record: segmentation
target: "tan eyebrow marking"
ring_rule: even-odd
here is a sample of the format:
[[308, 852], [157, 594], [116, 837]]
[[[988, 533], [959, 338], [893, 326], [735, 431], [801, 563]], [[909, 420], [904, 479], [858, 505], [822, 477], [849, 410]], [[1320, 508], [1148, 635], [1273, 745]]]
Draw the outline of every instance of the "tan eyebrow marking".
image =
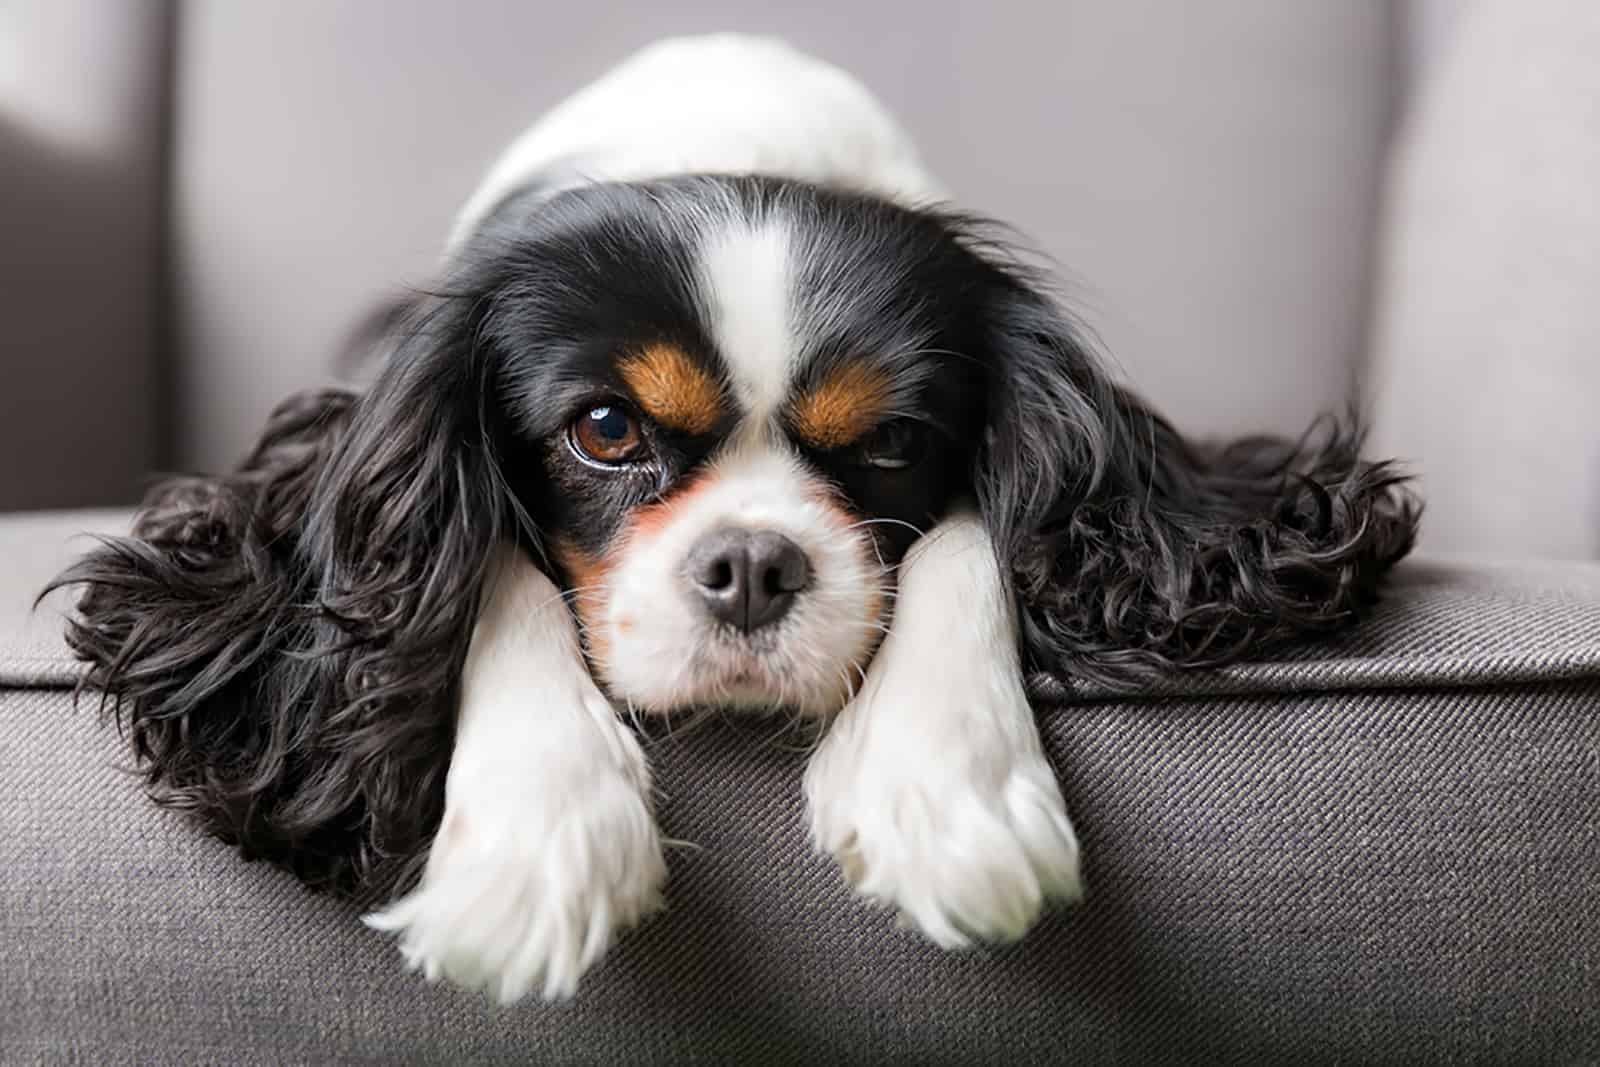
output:
[[813, 446], [824, 449], [838, 448], [855, 442], [880, 421], [891, 399], [891, 380], [882, 371], [859, 362], [844, 365], [794, 402], [790, 410], [790, 422], [796, 433]]
[[658, 342], [624, 358], [617, 368], [637, 403], [650, 418], [669, 428], [691, 434], [706, 434], [716, 427], [724, 415], [724, 391], [720, 382], [705, 368], [676, 346]]

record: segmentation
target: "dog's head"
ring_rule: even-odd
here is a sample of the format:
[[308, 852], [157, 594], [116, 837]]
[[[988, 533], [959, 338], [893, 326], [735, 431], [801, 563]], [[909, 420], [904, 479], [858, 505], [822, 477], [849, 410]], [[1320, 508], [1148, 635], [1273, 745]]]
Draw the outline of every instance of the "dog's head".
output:
[[1198, 452], [1102, 375], [1072, 325], [981, 221], [775, 178], [688, 177], [510, 197], [458, 248], [442, 295], [431, 297], [357, 417], [345, 462], [326, 482], [328, 546], [347, 545], [357, 559], [326, 561], [352, 577], [390, 545], [348, 540], [386, 513], [414, 557], [395, 570], [420, 590], [427, 567], [471, 564], [497, 535], [519, 534], [569, 593], [595, 674], [620, 702], [650, 713], [708, 706], [792, 709], [819, 716], [841, 707], [893, 615], [895, 566], [910, 544], [955, 505], [980, 505], [1008, 573], [1025, 593], [1029, 666], [1103, 673], [1234, 656], [1266, 635], [1330, 623], [1370, 592], [1369, 562], [1393, 556], [1409, 523], [1387, 472], [1358, 462], [1352, 439], [1335, 434], [1320, 456], [1266, 441], [1217, 457]]
[[[965, 246], [953, 221], [862, 197], [774, 181], [706, 178], [584, 188], [523, 211], [512, 201], [459, 256], [479, 313], [464, 320], [488, 366], [485, 394], [500, 468], [574, 602], [595, 672], [617, 697], [642, 710], [663, 711], [709, 705], [793, 708], [817, 715], [839, 708], [890, 619], [894, 566], [909, 544], [973, 487], [989, 387], [982, 324], [1005, 279]], [[433, 347], [420, 360], [449, 361]]]
[[955, 507], [978, 509], [1017, 608], [1023, 669], [1119, 685], [1164, 669], [1227, 662], [1285, 638], [1339, 627], [1373, 597], [1380, 574], [1410, 546], [1416, 510], [1389, 467], [1360, 460], [1358, 432], [1338, 427], [1295, 443], [1253, 438], [1221, 449], [1195, 447], [1102, 372], [1068, 318], [979, 221], [778, 178], [686, 177], [510, 196], [455, 247], [447, 276], [405, 319], [374, 385], [361, 395], [323, 394], [286, 405], [239, 472], [160, 488], [131, 539], [108, 546], [66, 577], [90, 587], [70, 636], [98, 683], [131, 712], [134, 740], [159, 790], [230, 838], [293, 866], [307, 879], [384, 887], [405, 876], [438, 821], [462, 668], [497, 545], [514, 538], [566, 590], [596, 676], [619, 701], [642, 711], [786, 707], [817, 717], [841, 708], [895, 615], [895, 567], [914, 540]]

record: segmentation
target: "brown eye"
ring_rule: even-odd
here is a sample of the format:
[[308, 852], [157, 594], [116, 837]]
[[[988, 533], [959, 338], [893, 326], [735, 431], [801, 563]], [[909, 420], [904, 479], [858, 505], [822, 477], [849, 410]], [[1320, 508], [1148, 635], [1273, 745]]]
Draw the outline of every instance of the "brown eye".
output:
[[618, 465], [638, 460], [644, 455], [644, 444], [638, 421], [624, 409], [610, 405], [602, 405], [591, 408], [571, 424], [570, 439], [574, 448], [584, 457], [594, 462], [606, 465]]
[[925, 436], [922, 425], [908, 419], [897, 419], [881, 425], [856, 447], [857, 462], [862, 465], [882, 470], [904, 470], [916, 464], [923, 456], [925, 449]]

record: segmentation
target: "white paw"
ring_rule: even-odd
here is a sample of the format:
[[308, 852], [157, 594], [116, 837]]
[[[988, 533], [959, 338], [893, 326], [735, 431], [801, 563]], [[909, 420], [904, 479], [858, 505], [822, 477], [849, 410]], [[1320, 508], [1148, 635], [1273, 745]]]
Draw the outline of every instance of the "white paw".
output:
[[807, 768], [805, 784], [814, 842], [835, 857], [857, 890], [889, 905], [941, 947], [1017, 940], [1031, 927], [1048, 901], [1080, 898], [1079, 850], [1054, 773], [1044, 754], [1021, 678], [1013, 613], [988, 535], [975, 515], [959, 513], [916, 542], [900, 569], [900, 595], [894, 621], [855, 698], [841, 711]]
[[448, 814], [420, 884], [414, 891], [365, 921], [374, 928], [399, 933], [401, 949], [411, 969], [420, 969], [431, 982], [443, 978], [468, 989], [481, 989], [507, 1004], [538, 988], [546, 1000], [572, 996], [582, 975], [600, 959], [620, 931], [636, 923], [660, 906], [666, 873], [659, 833], [637, 784], [621, 774], [603, 772], [588, 779], [546, 784], [544, 790], [558, 789], [562, 802], [543, 810], [456, 809]]
[[1024, 936], [1048, 902], [1080, 899], [1079, 849], [1054, 777], [1041, 752], [1019, 760], [990, 746], [945, 753], [946, 763], [928, 763], [886, 750], [858, 754], [821, 751], [806, 774], [813, 841], [836, 858], [847, 880], [862, 894], [889, 906], [939, 946], [950, 949], [966, 948], [976, 942], [1005, 943]]
[[[1078, 843], [1020, 684], [989, 675], [989, 685], [954, 687], [871, 685], [834, 725], [806, 770], [805, 788], [815, 846], [836, 858], [847, 879], [859, 892], [898, 910], [902, 918], [945, 949], [961, 949], [976, 942], [1009, 942], [1027, 933], [1049, 901], [1074, 901], [1084, 893], [1078, 875]], [[964, 696], [985, 698], [989, 705], [955, 706]], [[996, 699], [1014, 705], [997, 710]]]

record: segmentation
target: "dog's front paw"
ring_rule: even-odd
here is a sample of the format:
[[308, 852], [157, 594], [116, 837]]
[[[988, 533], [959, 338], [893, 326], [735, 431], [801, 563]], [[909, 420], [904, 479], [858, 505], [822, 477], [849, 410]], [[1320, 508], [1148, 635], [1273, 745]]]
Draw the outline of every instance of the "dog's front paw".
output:
[[[989, 702], [963, 708], [950, 707], [966, 687], [871, 686], [824, 739], [807, 770], [805, 783], [813, 842], [836, 858], [847, 879], [863, 894], [888, 905], [942, 948], [963, 948], [977, 942], [1010, 942], [1026, 934], [1047, 902], [1076, 900], [1082, 895], [1078, 845], [1053, 771], [1036, 739], [1032, 716], [1020, 687], [999, 676], [977, 694]], [[955, 727], [946, 732], [928, 727], [939, 722]]]
[[420, 969], [430, 981], [443, 978], [468, 989], [483, 989], [507, 1004], [538, 988], [547, 1000], [572, 996], [582, 975], [601, 958], [618, 933], [660, 907], [666, 872], [659, 832], [637, 785], [621, 775], [602, 774], [586, 782], [545, 783], [559, 800], [546, 806], [451, 810], [439, 835], [419, 887], [367, 921], [374, 928], [399, 933], [402, 951], [411, 969]]

